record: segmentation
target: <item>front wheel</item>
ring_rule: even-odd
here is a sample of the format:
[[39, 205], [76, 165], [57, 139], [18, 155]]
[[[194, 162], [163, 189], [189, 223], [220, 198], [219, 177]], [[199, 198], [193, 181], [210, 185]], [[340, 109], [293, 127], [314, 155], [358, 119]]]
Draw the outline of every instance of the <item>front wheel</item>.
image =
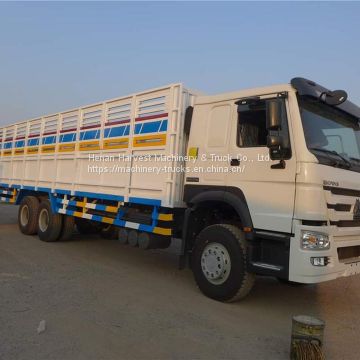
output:
[[247, 272], [247, 258], [246, 241], [243, 232], [235, 226], [224, 224], [216, 224], [208, 227], [202, 230], [196, 239], [192, 255], [192, 267], [195, 279], [200, 289], [206, 296], [219, 301], [233, 302], [242, 299], [249, 293], [253, 286], [255, 278], [255, 274]]

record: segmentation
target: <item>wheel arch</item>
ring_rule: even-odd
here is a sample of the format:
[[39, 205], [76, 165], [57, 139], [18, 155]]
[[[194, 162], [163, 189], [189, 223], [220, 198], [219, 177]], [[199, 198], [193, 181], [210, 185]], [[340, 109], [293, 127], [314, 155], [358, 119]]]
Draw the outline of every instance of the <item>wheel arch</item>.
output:
[[214, 190], [206, 191], [199, 193], [192, 198], [189, 202], [191, 208], [195, 211], [205, 205], [213, 203], [223, 204], [233, 209], [236, 213], [243, 227], [248, 227], [252, 229], [253, 225], [250, 213], [245, 197], [243, 193], [240, 189], [236, 189], [239, 190], [235, 193], [230, 191], [224, 190]]
[[15, 205], [20, 205], [22, 201], [25, 197], [32, 196], [38, 198], [39, 201], [43, 200], [41, 199], [46, 199], [50, 200], [50, 197], [48, 193], [47, 192], [33, 191], [35, 190], [20, 189], [16, 199]]
[[[184, 199], [189, 207], [185, 211], [184, 216], [182, 236], [181, 260], [180, 267], [183, 267], [186, 262], [185, 260], [192, 248], [197, 234], [205, 227], [217, 222], [207, 222], [203, 219], [210, 214], [216, 214], [220, 209], [221, 215], [219, 219], [213, 219], [220, 223], [231, 223], [236, 225], [241, 228], [253, 229], [253, 224], [245, 196], [242, 190], [238, 188], [230, 187], [191, 185], [185, 185]], [[246, 238], [252, 240], [253, 233], [249, 231], [246, 234]]]

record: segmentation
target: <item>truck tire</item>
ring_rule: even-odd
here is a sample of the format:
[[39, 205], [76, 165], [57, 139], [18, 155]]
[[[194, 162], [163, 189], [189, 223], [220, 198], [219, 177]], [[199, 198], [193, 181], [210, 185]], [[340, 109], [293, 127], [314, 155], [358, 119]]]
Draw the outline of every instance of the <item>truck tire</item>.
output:
[[128, 236], [129, 230], [128, 230], [124, 228], [119, 228], [118, 239], [120, 243], [124, 245], [127, 244], [128, 244]]
[[118, 239], [119, 229], [119, 228], [112, 225], [111, 225], [104, 227], [100, 232], [100, 236], [105, 239], [112, 240]]
[[73, 216], [63, 215], [62, 218], [63, 218], [62, 223], [62, 227], [59, 239], [59, 241], [66, 241], [70, 239], [73, 234], [74, 230], [75, 223], [75, 219]]
[[40, 240], [48, 242], [52, 242], [57, 241], [60, 237], [61, 232], [62, 228], [62, 215], [58, 214], [55, 214], [52, 212], [50, 204], [48, 200], [45, 200], [40, 203], [38, 211], [37, 222], [37, 229]]
[[18, 225], [21, 232], [26, 235], [33, 235], [37, 233], [37, 217], [39, 205], [39, 201], [36, 197], [32, 196], [25, 196], [21, 202], [18, 213]]
[[76, 216], [75, 221], [76, 227], [79, 233], [84, 235], [95, 234], [100, 232], [100, 228], [97, 223], [93, 222], [93, 221], [77, 217]]
[[249, 293], [253, 286], [255, 278], [255, 274], [247, 272], [247, 258], [246, 241], [243, 232], [237, 227], [233, 225], [221, 224], [215, 224], [207, 227], [200, 232], [196, 239], [192, 255], [192, 268], [196, 282], [201, 291], [207, 296], [218, 301], [233, 302], [242, 299]]

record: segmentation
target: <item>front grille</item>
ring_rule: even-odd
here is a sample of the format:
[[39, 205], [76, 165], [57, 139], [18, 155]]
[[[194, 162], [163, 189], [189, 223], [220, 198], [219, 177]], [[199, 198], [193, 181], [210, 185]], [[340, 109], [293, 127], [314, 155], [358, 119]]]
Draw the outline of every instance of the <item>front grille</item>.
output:
[[324, 186], [325, 195], [327, 204], [330, 225], [336, 226], [340, 228], [343, 227], [360, 227], [360, 190], [356, 190], [352, 189], [328, 186]]
[[358, 220], [341, 220], [337, 221], [330, 221], [330, 225], [334, 225], [340, 227], [360, 227], [360, 221]]
[[341, 247], [337, 249], [339, 261], [342, 262], [343, 262], [350, 259], [358, 260], [356, 259], [360, 260], [360, 245], [356, 246], [344, 247]]
[[330, 191], [332, 194], [339, 195], [356, 197], [360, 197], [360, 190], [356, 190], [344, 188], [336, 187], [325, 186], [322, 188], [326, 191]]

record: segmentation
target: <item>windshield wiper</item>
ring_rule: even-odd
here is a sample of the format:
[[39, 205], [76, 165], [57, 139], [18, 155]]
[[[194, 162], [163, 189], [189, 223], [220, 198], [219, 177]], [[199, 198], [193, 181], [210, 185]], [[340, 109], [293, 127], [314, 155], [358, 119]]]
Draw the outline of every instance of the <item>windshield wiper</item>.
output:
[[[329, 150], [321, 148], [311, 147], [310, 150], [312, 150], [326, 153], [326, 154], [338, 156], [343, 162], [346, 166], [347, 169], [350, 169], [352, 166], [351, 162], [341, 155], [335, 151], [331, 150]], [[335, 163], [334, 165], [336, 165]]]

